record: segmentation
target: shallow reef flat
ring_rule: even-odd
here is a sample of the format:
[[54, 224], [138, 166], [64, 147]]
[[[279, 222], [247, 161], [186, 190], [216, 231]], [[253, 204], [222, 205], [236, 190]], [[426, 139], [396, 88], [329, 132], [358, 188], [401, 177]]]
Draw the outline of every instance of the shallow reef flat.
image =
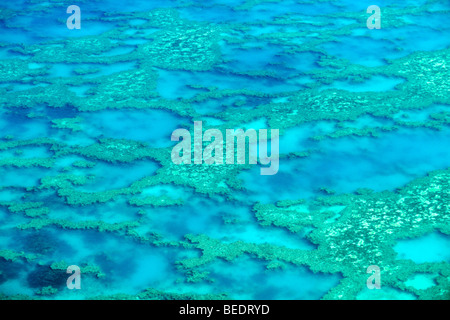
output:
[[[367, 29], [367, 8], [350, 0], [219, 0], [203, 2], [133, 0], [128, 2], [77, 0], [82, 12], [81, 29], [68, 30], [66, 8], [58, 1], [23, 0], [0, 4], [0, 299], [350, 299], [450, 299], [450, 66], [450, 3], [436, 0], [380, 1], [382, 29]], [[238, 164], [197, 165], [173, 163], [171, 134], [177, 127], [194, 131], [194, 121], [203, 121], [203, 129], [280, 129], [280, 166], [277, 175], [261, 176], [260, 165]], [[81, 267], [82, 289], [68, 290], [66, 268], [71, 265]], [[367, 288], [368, 266], [380, 267], [381, 290]]]

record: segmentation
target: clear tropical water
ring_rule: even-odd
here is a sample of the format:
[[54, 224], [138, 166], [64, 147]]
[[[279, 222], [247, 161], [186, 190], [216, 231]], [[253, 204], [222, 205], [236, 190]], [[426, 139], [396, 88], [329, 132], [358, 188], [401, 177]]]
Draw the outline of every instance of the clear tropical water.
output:
[[[17, 1], [1, 3], [0, 7], [0, 299], [81, 299], [104, 298], [137, 299], [450, 299], [450, 170], [450, 74], [450, 3], [443, 1], [377, 1], [381, 11], [381, 29], [367, 29], [367, 8], [372, 2], [285, 0], [222, 0], [203, 2], [165, 1], [85, 1], [77, 1], [81, 11], [81, 29], [67, 29], [67, 7], [55, 2]], [[193, 132], [195, 121], [202, 121], [205, 129], [280, 129], [279, 170], [275, 175], [260, 175], [261, 165], [175, 165], [171, 160], [172, 132], [181, 127]], [[68, 290], [66, 268], [72, 264], [81, 267], [81, 290]], [[366, 269], [373, 264], [381, 268], [381, 289], [368, 290]]]

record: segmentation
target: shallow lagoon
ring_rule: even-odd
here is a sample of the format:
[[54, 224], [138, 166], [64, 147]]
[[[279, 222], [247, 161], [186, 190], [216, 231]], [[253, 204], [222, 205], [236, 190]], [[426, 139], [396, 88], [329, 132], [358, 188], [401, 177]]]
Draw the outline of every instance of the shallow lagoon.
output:
[[[280, 159], [280, 165], [279, 174], [272, 176], [259, 176], [259, 168], [254, 168], [240, 175], [244, 182], [244, 186], [249, 190], [248, 198], [255, 201], [272, 202], [281, 199], [309, 198], [319, 194], [319, 189], [325, 187], [339, 193], [350, 193], [355, 191], [359, 188], [368, 188], [375, 191], [394, 190], [405, 185], [408, 181], [425, 175], [430, 171], [447, 168], [450, 155], [450, 144], [447, 138], [450, 132], [448, 128], [439, 131], [431, 129], [403, 129], [393, 132], [382, 133], [379, 137], [348, 137], [317, 142], [310, 141], [306, 138], [313, 132], [326, 132], [327, 128], [324, 123], [321, 128], [318, 124], [311, 132], [311, 126], [303, 126], [304, 129], [293, 130], [281, 139], [280, 145], [283, 141], [291, 141], [291, 146], [287, 145], [284, 152], [305, 151], [309, 149], [317, 149], [321, 151], [303, 159]], [[280, 152], [284, 153], [281, 147]]]
[[418, 238], [413, 239], [401, 240], [400, 239], [394, 248], [398, 255], [397, 256], [398, 259], [412, 259], [415, 263], [438, 262], [446, 262], [450, 261], [450, 254], [448, 250], [450, 243], [450, 237], [439, 232], [433, 232]]

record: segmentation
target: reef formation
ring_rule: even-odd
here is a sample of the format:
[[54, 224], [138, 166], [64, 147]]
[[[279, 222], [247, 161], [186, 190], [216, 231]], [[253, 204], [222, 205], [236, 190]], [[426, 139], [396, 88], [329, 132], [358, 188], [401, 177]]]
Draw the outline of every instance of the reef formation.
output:
[[[443, 22], [450, 16], [450, 6], [436, 0], [408, 1], [382, 7], [382, 30], [368, 30], [366, 8], [344, 1], [323, 0], [317, 1], [246, 0], [185, 3], [181, 1], [137, 1], [134, 7], [126, 8], [108, 0], [99, 11], [97, 1], [77, 1], [84, 13], [81, 30], [65, 29], [65, 9], [58, 1], [25, 1], [0, 7], [0, 103], [2, 137], [0, 141], [0, 222], [0, 295], [1, 299], [342, 299], [450, 299], [450, 256], [448, 246], [442, 258], [419, 263], [396, 252], [397, 243], [437, 233], [445, 238], [450, 236], [450, 144], [448, 138], [450, 120], [449, 29]], [[179, 127], [194, 132], [193, 121], [203, 121], [203, 129], [280, 129], [280, 172], [264, 180], [249, 164], [177, 165], [171, 161], [171, 132]], [[82, 273], [82, 290], [69, 290], [65, 287], [68, 265], [79, 265]], [[366, 290], [367, 268], [372, 265], [380, 266], [382, 286], [378, 293]], [[236, 267], [248, 269], [247, 277], [239, 279]], [[431, 280], [429, 286], [416, 285], [421, 276]]]

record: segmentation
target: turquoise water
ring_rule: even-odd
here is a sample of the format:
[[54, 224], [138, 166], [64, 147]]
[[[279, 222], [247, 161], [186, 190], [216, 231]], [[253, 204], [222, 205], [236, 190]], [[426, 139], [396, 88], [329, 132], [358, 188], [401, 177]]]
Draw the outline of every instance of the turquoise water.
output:
[[[450, 4], [440, 1], [380, 1], [382, 29], [369, 31], [366, 25], [368, 3], [351, 1], [247, 0], [219, 0], [202, 3], [173, 0], [80, 1], [81, 29], [68, 30], [65, 4], [22, 0], [0, 4], [0, 287], [0, 298], [81, 299], [102, 298], [149, 299], [154, 289], [160, 299], [206, 298], [315, 300], [320, 299], [447, 299], [450, 295], [449, 166], [450, 162], [449, 33]], [[183, 127], [193, 133], [193, 121], [202, 121], [206, 129], [279, 129], [279, 169], [275, 175], [260, 175], [261, 165], [176, 165], [171, 161], [172, 132]], [[382, 290], [367, 289], [365, 270], [371, 265], [380, 265]], [[68, 265], [81, 266], [82, 290], [66, 289]], [[261, 150], [261, 145], [250, 145], [251, 152]], [[384, 285], [383, 277], [390, 278], [389, 285]], [[276, 151], [269, 143], [269, 153]]]
[[410, 279], [406, 282], [405, 283], [407, 286], [411, 286], [419, 290], [425, 290], [435, 286], [434, 278], [438, 275], [428, 274], [416, 274]]
[[445, 169], [448, 165], [450, 143], [446, 139], [450, 133], [448, 129], [441, 131], [426, 129], [404, 129], [393, 132], [384, 133], [378, 138], [367, 137], [359, 138], [350, 137], [340, 139], [336, 141], [324, 141], [316, 142], [305, 139], [310, 133], [319, 134], [328, 131], [327, 124], [317, 124], [314, 129], [306, 128], [288, 132], [281, 140], [280, 145], [288, 146], [284, 151], [281, 147], [280, 152], [298, 152], [318, 148], [321, 152], [303, 159], [286, 159], [277, 175], [261, 177], [256, 175], [258, 168], [254, 168], [241, 174], [246, 189], [251, 191], [248, 197], [254, 201], [273, 202], [279, 199], [307, 198], [320, 195], [319, 188], [326, 187], [340, 193], [350, 193], [355, 191], [359, 188], [368, 188], [375, 191], [394, 190], [404, 185], [414, 177], [423, 176], [427, 172], [437, 169]]
[[398, 258], [405, 259], [412, 259], [415, 263], [438, 262], [447, 262], [450, 260], [450, 256], [447, 250], [450, 239], [445, 235], [439, 232], [428, 234], [416, 239], [411, 239], [399, 241], [394, 248], [398, 254]]

